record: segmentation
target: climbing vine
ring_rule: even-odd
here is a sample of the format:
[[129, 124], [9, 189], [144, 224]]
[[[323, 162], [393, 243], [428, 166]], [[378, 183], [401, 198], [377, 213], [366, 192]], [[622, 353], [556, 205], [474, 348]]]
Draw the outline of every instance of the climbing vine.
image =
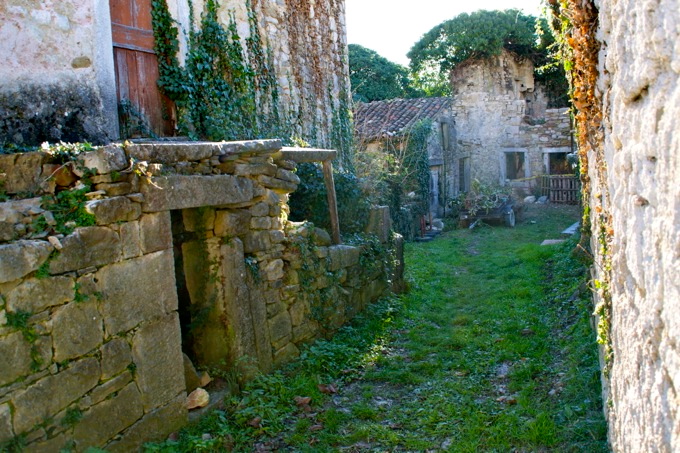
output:
[[598, 295], [598, 303], [594, 313], [598, 316], [598, 342], [602, 345], [604, 361], [603, 375], [608, 376], [612, 366], [613, 352], [610, 335], [611, 302], [611, 245], [613, 238], [612, 218], [608, 210], [611, 205], [610, 196], [605, 183], [607, 179], [607, 168], [603, 147], [602, 102], [597, 93], [599, 43], [596, 39], [598, 24], [598, 11], [591, 0], [580, 2], [572, 0], [547, 0], [547, 8], [551, 15], [550, 24], [559, 46], [558, 58], [562, 61], [570, 83], [573, 108], [577, 127], [578, 150], [583, 206], [581, 249], [588, 250], [591, 242], [597, 245], [597, 277], [592, 284]]
[[[257, 2], [246, 0], [249, 34], [244, 40], [239, 36], [235, 16], [231, 13], [225, 25], [218, 14], [220, 7], [218, 0], [206, 0], [198, 27], [192, 26], [188, 34], [188, 47], [184, 67], [179, 64], [179, 31], [165, 0], [152, 0], [153, 29], [159, 64], [159, 87], [177, 106], [180, 132], [194, 139], [225, 140], [264, 138], [282, 138], [286, 144], [294, 144], [293, 137], [300, 137], [305, 129], [310, 136], [302, 137], [309, 143], [338, 148], [341, 168], [351, 171], [352, 126], [349, 90], [343, 77], [338, 77], [339, 96], [324, 92], [323, 70], [319, 56], [330, 50], [321, 46], [322, 39], [312, 39], [303, 32], [309, 31], [311, 5], [301, 0], [287, 2], [286, 26], [288, 30], [291, 57], [301, 55], [305, 61], [293, 63], [290, 76], [300, 91], [297, 95], [298, 111], [294, 112], [283, 108], [279, 91], [279, 83], [271, 47], [262, 37], [256, 11]], [[331, 104], [330, 112], [325, 109], [318, 110], [319, 99]], [[319, 122], [331, 129], [327, 134], [320, 134]], [[190, 1], [190, 23], [194, 24], [194, 12]], [[301, 66], [309, 66], [309, 74], [302, 73]], [[302, 87], [307, 85], [312, 88], [305, 96]], [[309, 120], [308, 128], [304, 128], [305, 117]]]

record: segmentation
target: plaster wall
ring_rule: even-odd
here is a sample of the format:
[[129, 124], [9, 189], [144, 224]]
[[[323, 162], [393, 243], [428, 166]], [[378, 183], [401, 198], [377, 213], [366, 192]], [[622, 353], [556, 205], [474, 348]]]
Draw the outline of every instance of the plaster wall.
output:
[[[611, 445], [614, 451], [641, 452], [671, 452], [680, 450], [680, 346], [680, 170], [680, 15], [677, 2], [673, 0], [650, 2], [623, 0], [616, 2], [595, 1], [600, 13], [598, 39], [601, 43], [598, 89], [603, 101], [604, 161], [600, 162], [591, 154], [589, 172], [593, 182], [591, 205], [602, 206], [602, 212], [612, 219], [611, 268], [611, 337], [613, 357], [606, 389], [609, 393], [608, 413]], [[597, 165], [606, 165], [606, 179], [598, 178]], [[600, 247], [594, 232], [593, 247], [597, 254]], [[596, 270], [604, 264], [598, 252]], [[593, 223], [597, 224], [597, 213], [593, 212]]]
[[117, 111], [108, 2], [91, 0], [81, 1], [68, 0], [62, 1], [10, 0], [0, 4], [0, 42], [4, 43], [0, 50], [0, 57], [4, 63], [0, 68], [0, 141], [21, 144], [33, 144], [48, 140], [78, 141], [83, 140], [101, 143], [117, 138]]

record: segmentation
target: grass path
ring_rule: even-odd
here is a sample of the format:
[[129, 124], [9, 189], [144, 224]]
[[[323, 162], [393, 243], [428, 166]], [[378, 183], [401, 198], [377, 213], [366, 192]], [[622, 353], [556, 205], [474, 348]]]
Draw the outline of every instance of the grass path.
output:
[[407, 295], [380, 303], [331, 341], [319, 343], [306, 352], [302, 360], [287, 370], [258, 380], [224, 410], [181, 435], [179, 440], [150, 448], [155, 451], [318, 451], [587, 452], [607, 451], [605, 423], [602, 416], [596, 347], [589, 323], [590, 303], [585, 285], [584, 266], [571, 256], [572, 245], [540, 247], [541, 240], [555, 237], [579, 217], [575, 208], [534, 207], [516, 228], [491, 227], [452, 231], [429, 243], [409, 244], [406, 255], [411, 290]]

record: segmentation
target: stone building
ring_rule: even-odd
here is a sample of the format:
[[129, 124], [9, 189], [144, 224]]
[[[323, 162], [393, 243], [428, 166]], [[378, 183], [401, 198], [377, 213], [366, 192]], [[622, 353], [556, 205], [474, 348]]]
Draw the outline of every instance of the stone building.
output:
[[500, 55], [482, 60], [469, 60], [457, 66], [451, 73], [451, 81], [453, 96], [452, 110], [456, 123], [456, 143], [453, 169], [455, 174], [454, 194], [468, 190], [470, 181], [476, 179], [486, 184], [509, 184], [527, 189], [534, 183], [536, 175], [572, 173], [566, 161], [566, 155], [573, 152], [570, 122], [568, 109], [547, 109], [548, 101], [542, 89], [534, 83], [533, 65], [529, 60], [520, 58], [504, 49]]
[[451, 99], [446, 97], [432, 98], [398, 99], [356, 104], [354, 114], [356, 142], [358, 146], [357, 153], [387, 152], [388, 147], [403, 148], [410, 137], [409, 133], [415, 124], [422, 121], [431, 121], [431, 130], [426, 145], [430, 169], [430, 193], [429, 204], [432, 215], [436, 217], [443, 215], [446, 201], [454, 192], [454, 151], [456, 132]]
[[[159, 135], [175, 135], [176, 118], [171, 104], [157, 90], [158, 68], [154, 47], [150, 0], [67, 0], [56, 2], [26, 0], [0, 3], [0, 58], [4, 62], [0, 67], [0, 144], [37, 145], [44, 141], [88, 141], [101, 144], [119, 138], [118, 108], [129, 104], [151, 123], [151, 128]], [[281, 111], [292, 124], [295, 134], [318, 146], [329, 147], [340, 139], [333, 140], [333, 124], [342, 124], [350, 102], [345, 31], [344, 0], [286, 0], [282, 1], [224, 0], [219, 5], [219, 18], [226, 27], [233, 16], [243, 47], [252, 31], [248, 15], [252, 14], [266, 55], [273, 67]], [[167, 0], [168, 8], [179, 27], [180, 62], [187, 49], [187, 37], [190, 31], [191, 4], [196, 27], [204, 7], [204, 1]]]

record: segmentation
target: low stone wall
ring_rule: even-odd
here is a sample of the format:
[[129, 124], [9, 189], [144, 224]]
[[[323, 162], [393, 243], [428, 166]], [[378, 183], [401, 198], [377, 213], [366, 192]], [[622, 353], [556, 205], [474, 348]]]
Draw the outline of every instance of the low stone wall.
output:
[[[56, 157], [45, 152], [0, 156], [0, 170], [5, 192], [15, 198], [0, 204], [0, 443], [22, 442], [32, 451], [56, 451], [65, 446], [80, 452], [91, 446], [129, 452], [147, 440], [160, 439], [187, 422], [186, 389], [182, 352], [187, 353], [197, 366], [219, 366], [246, 374], [256, 370], [267, 371], [297, 356], [301, 344], [329, 334], [389, 288], [389, 279], [399, 283], [400, 271], [391, 276], [387, 251], [401, 245], [382, 229], [380, 239], [359, 246], [331, 245], [328, 234], [307, 224], [288, 223], [288, 194], [296, 189], [295, 163], [282, 157], [279, 140], [230, 143], [151, 143], [110, 146], [77, 155], [74, 163], [52, 164]], [[57, 194], [86, 183], [83, 206], [92, 216], [65, 222]], [[46, 197], [18, 199], [17, 194], [28, 192]], [[236, 363], [249, 365], [236, 371]]]

